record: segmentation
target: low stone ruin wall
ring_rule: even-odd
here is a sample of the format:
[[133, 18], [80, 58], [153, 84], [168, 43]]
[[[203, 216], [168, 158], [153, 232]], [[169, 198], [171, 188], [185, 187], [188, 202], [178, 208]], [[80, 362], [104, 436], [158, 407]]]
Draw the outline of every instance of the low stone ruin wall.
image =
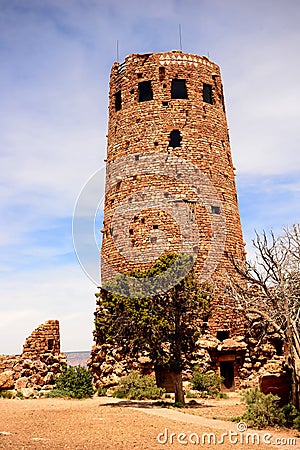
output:
[[33, 331], [31, 335], [26, 339], [21, 355], [0, 355], [0, 390], [11, 390], [22, 393], [24, 397], [31, 397], [43, 395], [53, 389], [55, 383], [55, 379], [61, 371], [62, 366], [66, 364], [66, 355], [60, 352], [60, 345], [59, 322], [56, 320], [48, 320]]

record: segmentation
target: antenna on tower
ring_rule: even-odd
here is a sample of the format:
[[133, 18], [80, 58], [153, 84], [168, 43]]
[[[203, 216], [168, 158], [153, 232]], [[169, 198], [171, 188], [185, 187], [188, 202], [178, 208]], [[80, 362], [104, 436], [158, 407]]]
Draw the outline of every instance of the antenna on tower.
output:
[[181, 24], [179, 24], [179, 39], [180, 49], [182, 52], [182, 37], [181, 28]]
[[119, 62], [119, 42], [120, 41], [116, 40], [116, 54], [117, 60], [115, 61]]

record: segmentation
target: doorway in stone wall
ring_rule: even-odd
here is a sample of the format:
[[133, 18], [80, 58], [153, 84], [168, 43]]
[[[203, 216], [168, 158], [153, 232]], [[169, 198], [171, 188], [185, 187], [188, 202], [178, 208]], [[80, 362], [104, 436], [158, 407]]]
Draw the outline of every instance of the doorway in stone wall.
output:
[[221, 361], [220, 364], [220, 374], [224, 379], [223, 383], [223, 387], [228, 390], [234, 390], [234, 362], [232, 361]]

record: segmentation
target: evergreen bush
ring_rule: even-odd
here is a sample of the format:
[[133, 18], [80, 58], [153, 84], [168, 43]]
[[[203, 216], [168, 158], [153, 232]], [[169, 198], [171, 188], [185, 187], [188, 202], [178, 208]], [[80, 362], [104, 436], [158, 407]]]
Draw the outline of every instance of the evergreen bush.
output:
[[143, 376], [136, 372], [132, 372], [128, 375], [120, 379], [118, 386], [116, 390], [112, 395], [118, 398], [125, 398], [138, 400], [149, 399], [157, 399], [161, 398], [165, 390], [156, 386], [155, 377], [151, 376]]
[[193, 375], [191, 382], [193, 389], [199, 391], [199, 397], [216, 397], [220, 393], [221, 385], [224, 379], [216, 374], [206, 374], [196, 370]]
[[62, 371], [56, 380], [56, 384], [55, 389], [48, 394], [49, 397], [64, 397], [77, 398], [79, 399], [92, 397], [94, 391], [92, 383], [92, 376], [88, 369], [82, 366], [68, 366], [63, 367]]

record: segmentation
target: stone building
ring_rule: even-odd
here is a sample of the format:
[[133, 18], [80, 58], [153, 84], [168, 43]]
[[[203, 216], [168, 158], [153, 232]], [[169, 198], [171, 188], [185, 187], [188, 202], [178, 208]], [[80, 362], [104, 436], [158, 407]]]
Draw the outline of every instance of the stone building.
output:
[[14, 390], [21, 393], [26, 397], [37, 396], [48, 392], [53, 389], [55, 383], [55, 379], [60, 372], [63, 365], [66, 365], [66, 355], [60, 352], [60, 339], [59, 324], [58, 320], [49, 320], [36, 328], [26, 340], [23, 346], [23, 350], [21, 355], [0, 355], [0, 395], [2, 390]]
[[[199, 353], [195, 360], [219, 372], [225, 379], [225, 388], [232, 389], [239, 386], [246, 350], [243, 314], [236, 308], [231, 293], [229, 278], [238, 277], [228, 258], [228, 253], [242, 264], [245, 260], [245, 244], [242, 236], [235, 181], [235, 169], [232, 160], [220, 68], [206, 57], [185, 53], [177, 50], [162, 53], [130, 54], [122, 64], [115, 62], [112, 68], [110, 78], [108, 137], [106, 163], [106, 185], [101, 263], [102, 284], [114, 278], [119, 271], [129, 272], [137, 267], [143, 269], [151, 265], [163, 252], [190, 253], [194, 259], [194, 271], [201, 281], [210, 281], [215, 287], [211, 315], [203, 328], [204, 334], [199, 345]], [[92, 349], [90, 363], [96, 383], [112, 384], [128, 370], [128, 365], [116, 351], [110, 349], [95, 336], [96, 345]], [[144, 366], [142, 360], [131, 362], [131, 367]]]

